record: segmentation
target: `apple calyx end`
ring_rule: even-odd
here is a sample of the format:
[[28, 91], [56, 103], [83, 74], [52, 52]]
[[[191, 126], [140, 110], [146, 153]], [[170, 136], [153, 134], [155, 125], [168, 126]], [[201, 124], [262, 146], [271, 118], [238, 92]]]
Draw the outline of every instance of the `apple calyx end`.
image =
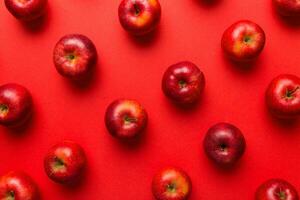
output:
[[179, 88], [181, 88], [181, 89], [186, 87], [187, 83], [185, 82], [187, 81], [181, 80], [178, 81]]
[[251, 36], [247, 35], [243, 38], [243, 42], [246, 44], [248, 44], [252, 42], [252, 40]]
[[169, 193], [175, 193], [177, 188], [176, 184], [174, 183], [171, 183], [167, 184], [166, 188]]

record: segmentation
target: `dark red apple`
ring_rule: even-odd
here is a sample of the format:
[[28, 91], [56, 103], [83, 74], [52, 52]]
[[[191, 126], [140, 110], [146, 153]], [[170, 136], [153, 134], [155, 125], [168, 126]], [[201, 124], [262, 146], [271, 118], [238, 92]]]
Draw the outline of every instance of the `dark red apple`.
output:
[[273, 0], [273, 2], [277, 11], [283, 16], [292, 17], [300, 17], [300, 5], [299, 0]]
[[280, 179], [270, 179], [264, 183], [257, 189], [256, 193], [255, 200], [299, 200], [298, 194], [296, 190], [291, 184], [284, 180]]
[[58, 183], [67, 184], [72, 184], [78, 181], [81, 176], [86, 165], [86, 157], [84, 151], [81, 146], [76, 143], [69, 141], [64, 141], [57, 144], [50, 149], [46, 155], [44, 159], [44, 165], [45, 171], [49, 178]]
[[106, 111], [105, 118], [105, 123], [108, 130], [110, 134], [116, 137], [124, 139], [132, 138], [138, 135], [143, 131], [147, 124], [148, 117], [146, 111], [141, 104], [134, 100], [124, 99], [116, 100], [109, 105]]
[[225, 30], [223, 34], [221, 44], [222, 48], [226, 55], [235, 61], [241, 62], [250, 61], [258, 57], [265, 45], [265, 34], [262, 28], [257, 24], [248, 20], [242, 20], [235, 23]]
[[300, 78], [294, 75], [288, 74], [281, 74], [272, 80], [268, 87], [267, 91], [266, 92], [266, 102], [269, 109], [271, 113], [280, 118], [291, 118], [296, 117], [300, 115]]
[[155, 175], [152, 182], [152, 192], [154, 196], [157, 200], [187, 200], [191, 192], [192, 186], [191, 181], [189, 177], [183, 170], [177, 168], [171, 167], [169, 167], [162, 170]]
[[119, 6], [118, 13], [120, 22], [124, 29], [130, 33], [136, 35], [143, 35], [148, 33], [154, 30], [157, 26], [160, 20], [161, 16], [161, 8], [160, 4], [158, 0], [123, 0]]
[[204, 150], [207, 156], [220, 167], [232, 167], [241, 157], [245, 153], [246, 143], [244, 137], [242, 133], [238, 128], [231, 124], [225, 123], [218, 123], [210, 128], [206, 134], [203, 144]]
[[45, 12], [46, 10], [47, 0], [4, 0], [6, 6], [10, 13], [18, 19], [25, 21], [31, 21], [41, 17]]
[[37, 187], [33, 180], [26, 174], [23, 172], [16, 171], [12, 171], [0, 177], [0, 199], [3, 200], [36, 200], [40, 199], [39, 196], [39, 192]]
[[29, 119], [32, 113], [32, 100], [31, 95], [27, 89], [22, 86], [18, 84], [12, 83], [11, 83], [0, 86], [0, 124], [7, 126], [17, 126], [21, 125]]
[[59, 40], [54, 49], [53, 58], [54, 63], [57, 70], [60, 74], [73, 80], [81, 80], [87, 78], [97, 61], [97, 53], [96, 48], [92, 41], [84, 35], [76, 34], [71, 34], [63, 37]]
[[204, 75], [195, 64], [187, 61], [184, 61], [170, 66], [166, 71], [163, 76], [162, 83], [162, 89], [165, 95], [171, 99], [175, 102], [181, 105], [188, 105], [196, 103], [202, 95], [205, 85], [205, 80]]

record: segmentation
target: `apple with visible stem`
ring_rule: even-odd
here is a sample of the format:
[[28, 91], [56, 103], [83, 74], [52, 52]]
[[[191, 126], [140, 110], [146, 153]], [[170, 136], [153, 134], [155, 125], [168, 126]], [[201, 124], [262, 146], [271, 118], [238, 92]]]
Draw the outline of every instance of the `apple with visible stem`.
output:
[[65, 184], [73, 184], [77, 182], [81, 176], [85, 168], [86, 164], [86, 157], [84, 151], [82, 147], [76, 143], [71, 141], [64, 141], [55, 145], [49, 150], [44, 159], [44, 168], [46, 173], [50, 179], [58, 183]]
[[12, 171], [0, 177], [0, 199], [3, 200], [36, 200], [40, 199], [39, 192], [37, 187], [33, 180], [26, 174], [24, 172], [18, 171]]
[[18, 84], [14, 83], [9, 83], [0, 86], [0, 124], [5, 126], [14, 127], [20, 126], [24, 124], [30, 117], [32, 113], [32, 99], [31, 95], [28, 90], [24, 87]]
[[297, 76], [290, 74], [281, 74], [273, 79], [269, 85], [266, 92], [266, 103], [271, 113], [275, 116], [279, 118], [294, 118], [300, 115], [300, 78]]
[[47, 0], [4, 0], [6, 6], [10, 13], [15, 17], [20, 20], [27, 21], [32, 21], [37, 19], [43, 16], [46, 10], [47, 2]]
[[255, 196], [255, 200], [299, 200], [299, 197], [297, 192], [295, 188], [291, 184], [284, 180], [280, 179], [270, 179], [259, 186], [256, 192]]
[[218, 123], [210, 128], [206, 134], [203, 143], [204, 150], [206, 154], [214, 163], [223, 168], [227, 168], [231, 167], [241, 158], [245, 151], [246, 145], [245, 139], [242, 133], [238, 128], [231, 124], [227, 123]]
[[191, 192], [192, 186], [190, 178], [187, 174], [187, 173], [182, 170], [178, 168], [172, 167], [167, 167], [157, 173], [154, 177], [152, 183], [152, 192], [154, 196], [157, 200], [187, 200]]
[[233, 24], [228, 28], [227, 28], [223, 34], [221, 44], [223, 50], [228, 57], [235, 61], [240, 62], [246, 62], [251, 61], [258, 57], [265, 45], [265, 41], [266, 39], [265, 34], [262, 28], [257, 24], [251, 21], [247, 20], [242, 20]]
[[161, 8], [160, 4], [158, 0], [124, 0], [120, 3], [118, 11], [119, 19], [119, 20], [123, 28], [128, 32], [134, 35], [144, 35], [148, 33], [153, 31], [157, 26], [159, 23], [161, 16]]
[[55, 46], [53, 54], [53, 59], [55, 66], [57, 70], [61, 75], [69, 78], [73, 80], [84, 80], [89, 76], [97, 61], [97, 51], [95, 46], [91, 40], [87, 37], [83, 35], [79, 34], [70, 34], [66, 35], [59, 40]]
[[205, 78], [203, 73], [194, 63], [187, 61], [183, 61], [170, 66], [165, 72], [163, 76], [162, 83], [162, 89], [165, 95], [175, 102], [181, 105], [187, 106], [196, 103], [200, 98], [203, 92], [205, 85]]
[[125, 139], [133, 138], [139, 135], [145, 128], [147, 124], [148, 116], [146, 111], [140, 103], [135, 100], [127, 99], [119, 99], [112, 102], [108, 107], [106, 111], [105, 118], [105, 123], [108, 130], [111, 135], [118, 138]]
[[279, 14], [286, 17], [300, 17], [300, 5], [299, 0], [273, 0], [273, 3], [275, 7]]

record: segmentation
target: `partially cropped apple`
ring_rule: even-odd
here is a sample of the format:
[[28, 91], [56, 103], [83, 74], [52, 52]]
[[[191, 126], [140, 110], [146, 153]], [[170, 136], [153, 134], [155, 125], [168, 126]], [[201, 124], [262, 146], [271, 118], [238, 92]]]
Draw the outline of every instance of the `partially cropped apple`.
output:
[[6, 6], [10, 13], [15, 17], [20, 20], [26, 21], [30, 21], [35, 20], [39, 18], [44, 14], [46, 10], [47, 0], [4, 0]]
[[263, 185], [260, 185], [256, 192], [255, 199], [256, 200], [299, 200], [299, 197], [297, 192], [294, 186], [291, 185], [291, 184], [284, 180], [280, 179], [271, 179], [261, 184]]
[[54, 49], [53, 55], [53, 59], [55, 66], [57, 70], [60, 74], [73, 80], [82, 80], [86, 78], [90, 75], [91, 71], [95, 65], [97, 60], [97, 53], [96, 48], [92, 41], [84, 35], [78, 34], [70, 34], [66, 35], [59, 40]]
[[223, 50], [228, 57], [235, 61], [242, 62], [246, 62], [251, 61], [258, 57], [265, 45], [265, 41], [266, 39], [265, 34], [262, 28], [257, 24], [251, 21], [247, 20], [242, 20], [233, 24], [228, 28], [227, 28], [223, 34], [221, 44]]
[[273, 0], [273, 2], [278, 13], [282, 15], [282, 16], [291, 17], [300, 17], [300, 5], [299, 0]]
[[64, 141], [55, 145], [49, 150], [44, 159], [44, 167], [45, 171], [49, 178], [58, 183], [65, 184], [72, 184], [77, 182], [81, 176], [86, 165], [86, 157], [84, 151], [80, 145], [71, 141]]
[[298, 76], [290, 74], [281, 74], [273, 79], [269, 85], [266, 92], [266, 102], [269, 109], [272, 114], [277, 117], [282, 118], [294, 118], [300, 116], [300, 79]]
[[187, 61], [183, 61], [185, 62], [180, 62], [170, 66], [166, 71], [163, 76], [162, 83], [162, 89], [165, 95], [178, 104], [187, 106], [195, 103], [199, 100], [203, 92], [205, 85], [205, 78], [203, 73], [194, 63]]
[[123, 0], [119, 6], [118, 12], [119, 16], [119, 19], [121, 24], [125, 30], [134, 35], [143, 35], [148, 33], [154, 30], [157, 26], [160, 20], [161, 16], [161, 8], [160, 4], [158, 0]]
[[111, 135], [123, 139], [127, 139], [135, 137], [139, 135], [145, 128], [147, 124], [148, 117], [146, 111], [141, 104], [134, 100], [126, 99], [118, 99], [111, 103], [108, 107], [106, 111], [105, 118], [105, 123], [108, 130]]
[[24, 172], [16, 171], [12, 171], [0, 177], [0, 199], [3, 200], [39, 200], [39, 192], [37, 187], [33, 180], [26, 174]]
[[31, 95], [28, 90], [24, 87], [18, 84], [12, 83], [11, 83], [0, 86], [0, 123], [1, 125], [13, 127], [23, 125], [23, 123], [27, 121], [30, 117], [32, 113], [32, 100]]
[[187, 200], [191, 192], [192, 186], [191, 181], [187, 173], [180, 169], [173, 167], [168, 167], [158, 172], [154, 177], [152, 183], [152, 192], [154, 196], [157, 200]]
[[231, 124], [227, 123], [218, 123], [210, 128], [206, 134], [203, 144], [204, 150], [207, 156], [217, 165], [223, 168], [231, 167], [241, 158], [245, 151], [246, 145], [245, 139], [242, 133], [238, 128]]

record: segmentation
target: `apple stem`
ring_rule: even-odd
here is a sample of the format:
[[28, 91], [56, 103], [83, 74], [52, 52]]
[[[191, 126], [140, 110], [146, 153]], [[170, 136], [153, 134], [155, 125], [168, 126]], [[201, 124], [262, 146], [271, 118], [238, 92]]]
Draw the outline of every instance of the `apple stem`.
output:
[[0, 116], [3, 115], [1, 116], [5, 116], [8, 112], [9, 109], [7, 105], [3, 104], [0, 104]]
[[125, 123], [137, 122], [135, 121], [137, 121], [134, 117], [126, 116], [124, 118]]
[[293, 95], [296, 91], [300, 89], [300, 87], [298, 86], [293, 90], [291, 91], [287, 90], [286, 93], [286, 97], [290, 98], [294, 96]]
[[7, 194], [7, 198], [5, 199], [10, 200], [15, 200], [15, 195], [14, 191], [9, 191]]
[[139, 7], [135, 2], [133, 6], [134, 8], [135, 14], [136, 16], [140, 14], [141, 11]]

